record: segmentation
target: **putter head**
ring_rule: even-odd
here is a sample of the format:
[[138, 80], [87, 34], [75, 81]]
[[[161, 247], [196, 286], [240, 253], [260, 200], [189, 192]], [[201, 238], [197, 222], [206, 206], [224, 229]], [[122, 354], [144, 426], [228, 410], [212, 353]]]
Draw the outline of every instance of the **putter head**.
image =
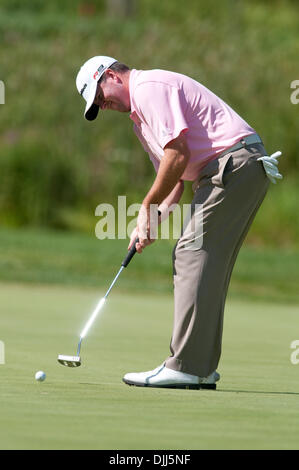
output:
[[67, 367], [79, 367], [81, 364], [81, 357], [79, 356], [72, 356], [62, 355], [58, 355], [58, 362], [63, 365]]

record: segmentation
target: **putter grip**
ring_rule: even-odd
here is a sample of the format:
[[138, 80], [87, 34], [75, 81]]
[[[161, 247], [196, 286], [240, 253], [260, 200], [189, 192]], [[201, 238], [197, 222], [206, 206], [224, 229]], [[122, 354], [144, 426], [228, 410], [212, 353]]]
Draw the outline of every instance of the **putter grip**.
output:
[[134, 255], [135, 255], [136, 251], [136, 244], [139, 240], [137, 236], [134, 242], [134, 243], [128, 253], [125, 259], [123, 260], [122, 265], [123, 267], [127, 267]]

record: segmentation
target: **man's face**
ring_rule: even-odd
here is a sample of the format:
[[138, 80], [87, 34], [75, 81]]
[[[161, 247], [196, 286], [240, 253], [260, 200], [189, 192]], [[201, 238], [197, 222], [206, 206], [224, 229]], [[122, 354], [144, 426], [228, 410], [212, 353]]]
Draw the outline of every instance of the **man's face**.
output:
[[98, 83], [97, 90], [95, 98], [94, 103], [99, 106], [101, 110], [113, 110], [121, 112], [130, 112], [131, 105], [130, 104], [130, 99], [129, 92], [122, 79], [122, 76], [115, 73], [109, 69], [106, 71], [106, 75], [105, 79]]

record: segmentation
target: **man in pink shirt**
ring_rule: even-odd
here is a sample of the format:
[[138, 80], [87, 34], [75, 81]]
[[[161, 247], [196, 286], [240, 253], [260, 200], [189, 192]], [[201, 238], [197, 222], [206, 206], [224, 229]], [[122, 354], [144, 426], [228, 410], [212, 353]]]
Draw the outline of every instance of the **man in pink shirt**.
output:
[[[146, 372], [126, 374], [123, 380], [130, 385], [175, 388], [215, 388], [220, 376], [216, 371], [221, 353], [223, 315], [226, 296], [232, 270], [239, 250], [257, 211], [265, 196], [269, 183], [267, 175], [272, 178], [280, 178], [277, 168], [277, 160], [267, 157], [260, 137], [242, 118], [217, 96], [198, 82], [184, 75], [162, 70], [150, 70], [146, 71], [131, 69], [110, 57], [99, 56], [91, 58], [81, 67], [76, 80], [77, 89], [86, 101], [85, 118], [94, 121], [100, 109], [129, 113], [134, 125], [134, 131], [151, 159], [157, 174], [152, 186], [145, 196], [139, 214], [136, 227], [131, 236], [130, 248], [138, 237], [136, 249], [139, 253], [153, 241], [157, 220], [151, 211], [151, 207], [158, 207], [161, 219], [168, 216], [170, 206], [179, 202], [184, 189], [184, 180], [193, 181], [194, 195], [191, 214], [173, 251], [174, 295], [174, 323], [170, 349], [172, 354], [156, 369]], [[201, 207], [202, 232], [196, 233], [197, 207]]]

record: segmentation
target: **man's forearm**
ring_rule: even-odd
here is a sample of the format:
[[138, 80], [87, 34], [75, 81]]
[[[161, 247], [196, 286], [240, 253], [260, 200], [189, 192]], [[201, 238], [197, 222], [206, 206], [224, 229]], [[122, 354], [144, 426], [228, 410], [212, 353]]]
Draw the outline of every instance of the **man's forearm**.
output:
[[180, 140], [179, 143], [165, 149], [157, 175], [153, 185], [144, 199], [143, 204], [145, 207], [149, 208], [151, 204], [155, 204], [160, 205], [170, 194], [178, 183], [188, 163], [190, 155], [187, 147], [180, 145]]
[[179, 203], [180, 200], [184, 190], [184, 184], [183, 180], [179, 180], [179, 181], [169, 195], [163, 201], [159, 206], [160, 216], [159, 220], [160, 222], [166, 219], [175, 208], [175, 205]]
[[172, 196], [177, 192], [174, 189], [178, 183], [188, 163], [190, 156], [190, 152], [184, 135], [182, 133], [180, 136], [169, 143], [164, 149], [164, 155], [161, 161], [159, 169], [155, 180], [151, 188], [143, 201], [137, 220], [137, 233], [139, 241], [136, 245], [136, 250], [140, 253], [144, 247], [151, 243], [155, 236], [158, 220], [157, 216], [152, 218], [150, 209], [154, 209], [153, 205], [159, 206], [167, 197], [168, 202]]

